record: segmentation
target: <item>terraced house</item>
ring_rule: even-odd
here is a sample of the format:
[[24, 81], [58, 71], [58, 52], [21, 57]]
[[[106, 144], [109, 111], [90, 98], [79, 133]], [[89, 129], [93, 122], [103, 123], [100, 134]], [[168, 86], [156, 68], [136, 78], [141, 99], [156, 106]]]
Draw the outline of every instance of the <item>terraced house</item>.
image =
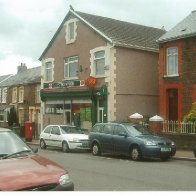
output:
[[183, 120], [184, 115], [188, 113], [192, 107], [192, 103], [196, 102], [196, 11], [193, 11], [185, 18], [165, 34], [157, 40], [158, 41], [160, 48], [159, 62], [160, 66], [159, 79], [159, 83], [160, 101], [159, 99], [160, 107], [160, 114], [164, 119], [176, 121], [176, 120], [180, 121]]
[[8, 126], [8, 114], [13, 107], [16, 114], [15, 120], [18, 127], [19, 125], [21, 129], [21, 136], [24, 136], [24, 130], [25, 122], [29, 121], [29, 122], [33, 123], [33, 136], [37, 138], [40, 131], [40, 110], [41, 102], [40, 97], [41, 75], [41, 67], [37, 67], [29, 69], [28, 70], [26, 64], [22, 64], [16, 68], [18, 68], [17, 74], [11, 75], [0, 83], [0, 89], [1, 93], [0, 100], [0, 111], [2, 115], [1, 117], [0, 124], [1, 127], [5, 127]]
[[41, 55], [39, 60], [42, 62], [42, 89], [41, 89], [43, 128], [48, 124], [61, 124], [66, 123], [73, 124], [88, 129], [97, 122], [114, 121], [126, 121], [129, 115], [137, 112], [145, 116], [152, 116], [158, 113], [158, 45], [156, 40], [164, 34], [164, 30], [112, 19], [100, 16], [93, 15], [76, 11], [71, 8], [70, 9], [53, 37], [46, 48]]

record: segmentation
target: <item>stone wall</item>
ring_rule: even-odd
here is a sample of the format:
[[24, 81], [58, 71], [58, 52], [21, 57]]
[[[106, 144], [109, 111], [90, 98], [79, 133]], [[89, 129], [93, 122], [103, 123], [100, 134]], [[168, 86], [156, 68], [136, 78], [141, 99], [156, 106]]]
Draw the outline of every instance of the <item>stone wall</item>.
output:
[[163, 133], [159, 133], [159, 136], [162, 136], [167, 138], [170, 139], [175, 142], [177, 149], [188, 150], [193, 150], [193, 149], [196, 145], [196, 134], [178, 134], [174, 133], [176, 134]]

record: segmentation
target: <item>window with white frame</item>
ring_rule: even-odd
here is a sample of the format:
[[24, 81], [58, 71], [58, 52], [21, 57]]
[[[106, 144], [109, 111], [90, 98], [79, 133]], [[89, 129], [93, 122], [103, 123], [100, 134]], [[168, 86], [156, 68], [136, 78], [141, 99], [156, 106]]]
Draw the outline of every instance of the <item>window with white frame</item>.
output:
[[52, 62], [46, 62], [45, 65], [45, 81], [48, 82], [52, 81], [53, 79], [53, 66]]
[[40, 103], [41, 101], [40, 97], [40, 93], [41, 85], [37, 85], [36, 88], [36, 103]]
[[166, 72], [167, 71], [166, 75], [169, 76], [174, 76], [178, 75], [178, 48], [176, 47], [169, 47], [171, 48], [167, 48], [167, 68]]
[[7, 88], [3, 88], [2, 93], [2, 103], [6, 103], [7, 101]]
[[65, 23], [66, 29], [66, 43], [69, 44], [75, 42], [77, 34], [76, 31], [76, 27], [77, 29], [76, 23], [77, 19], [71, 19]]
[[69, 57], [65, 58], [64, 63], [64, 78], [67, 79], [73, 78], [77, 79], [78, 71], [78, 56], [72, 56], [74, 57]]
[[94, 72], [95, 76], [101, 76], [105, 74], [105, 68], [104, 70], [105, 64], [105, 52], [103, 49], [102, 51], [98, 51], [94, 53]]
[[12, 93], [12, 103], [16, 103], [17, 101], [17, 87], [14, 87]]
[[23, 87], [19, 87], [19, 102], [22, 103], [23, 103], [24, 99], [24, 87], [22, 86]]

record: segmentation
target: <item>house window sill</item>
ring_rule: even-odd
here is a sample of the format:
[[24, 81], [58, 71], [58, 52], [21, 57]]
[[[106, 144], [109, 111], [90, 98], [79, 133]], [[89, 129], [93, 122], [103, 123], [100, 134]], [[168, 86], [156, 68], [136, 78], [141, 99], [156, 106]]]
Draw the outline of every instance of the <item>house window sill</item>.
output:
[[179, 77], [179, 74], [175, 74], [171, 75], [164, 75], [164, 78], [170, 78]]

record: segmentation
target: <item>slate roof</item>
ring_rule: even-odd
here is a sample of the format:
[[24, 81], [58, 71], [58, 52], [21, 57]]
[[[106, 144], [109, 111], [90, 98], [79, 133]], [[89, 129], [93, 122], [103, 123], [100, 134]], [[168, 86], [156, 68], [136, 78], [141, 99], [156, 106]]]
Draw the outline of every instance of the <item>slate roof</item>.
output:
[[0, 84], [13, 75], [9, 74], [8, 75], [4, 75], [0, 76]]
[[191, 14], [190, 14], [175, 26], [165, 34], [162, 36], [157, 40], [159, 43], [164, 42], [166, 42], [179, 39], [186, 38], [194, 36], [196, 36], [196, 11], [192, 11]]
[[54, 41], [56, 36], [63, 26], [65, 22], [69, 17], [72, 14], [82, 22], [102, 37], [115, 46], [120, 46], [130, 48], [140, 49], [149, 51], [153, 51], [158, 52], [158, 45], [156, 41], [157, 39], [163, 35], [166, 31], [162, 29], [155, 28], [141, 25], [122, 21], [109, 18], [80, 12], [70, 9], [68, 13], [59, 27], [55, 34], [42, 54], [39, 59], [40, 61], [45, 54]]
[[1, 83], [0, 84], [1, 87], [15, 86], [19, 85], [23, 85], [37, 83], [41, 83], [41, 66], [38, 67], [32, 68], [31, 68], [24, 71], [20, 73], [13, 75], [8, 79]]

